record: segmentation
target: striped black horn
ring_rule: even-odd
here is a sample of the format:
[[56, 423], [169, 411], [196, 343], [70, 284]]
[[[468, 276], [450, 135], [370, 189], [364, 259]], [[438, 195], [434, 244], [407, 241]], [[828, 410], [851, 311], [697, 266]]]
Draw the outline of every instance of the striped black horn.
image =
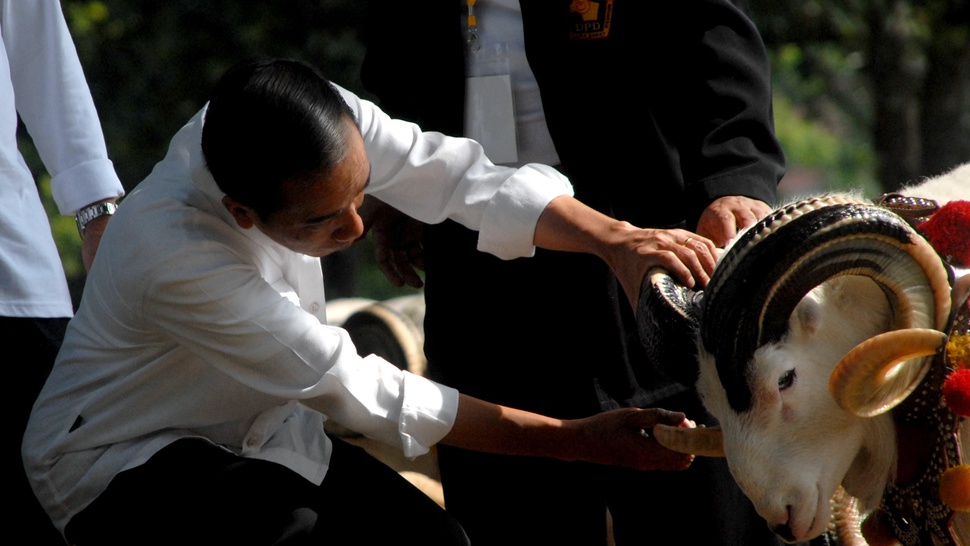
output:
[[650, 360], [672, 379], [690, 387], [696, 383], [698, 368], [696, 357], [699, 305], [703, 292], [694, 291], [680, 284], [662, 268], [654, 268], [648, 274], [642, 285], [637, 312], [637, 323], [640, 340]]
[[787, 332], [789, 316], [807, 293], [827, 280], [844, 275], [858, 275], [870, 278], [882, 288], [892, 308], [893, 329], [919, 327], [942, 328], [949, 309], [947, 272], [932, 247], [896, 214], [867, 202], [840, 195], [827, 195], [798, 202], [775, 211], [743, 234], [721, 259], [707, 287], [701, 310], [700, 335], [704, 350], [714, 356], [719, 378], [732, 409], [740, 413], [750, 408], [752, 401], [747, 379], [754, 352], [760, 347], [781, 340]]

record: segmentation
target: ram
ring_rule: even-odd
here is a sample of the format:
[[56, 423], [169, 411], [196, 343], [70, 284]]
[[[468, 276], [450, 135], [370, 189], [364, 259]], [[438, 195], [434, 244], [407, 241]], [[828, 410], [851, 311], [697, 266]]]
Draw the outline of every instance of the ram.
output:
[[[732, 475], [767, 523], [785, 541], [804, 541], [832, 531], [834, 499], [846, 494], [865, 521], [861, 526], [869, 544], [970, 544], [970, 467], [961, 465], [961, 456], [970, 453], [970, 420], [947, 406], [942, 386], [955, 367], [969, 366], [970, 308], [967, 299], [968, 271], [950, 266], [914, 227], [921, 220], [906, 217], [932, 213], [932, 205], [970, 199], [970, 164], [902, 192], [910, 198], [895, 197], [896, 211], [849, 194], [832, 194], [801, 200], [778, 210], [738, 236], [721, 257], [706, 290], [696, 293], [676, 284], [660, 269], [651, 273], [637, 310], [642, 342], [658, 360], [684, 361], [671, 356], [684, 350], [696, 352], [699, 369], [670, 371], [684, 381], [694, 381], [707, 410], [719, 421], [720, 429], [656, 429], [657, 439], [669, 447], [691, 453], [726, 456]], [[970, 228], [966, 223], [944, 236], [968, 248]], [[853, 531], [841, 540], [863, 540], [856, 518]]]

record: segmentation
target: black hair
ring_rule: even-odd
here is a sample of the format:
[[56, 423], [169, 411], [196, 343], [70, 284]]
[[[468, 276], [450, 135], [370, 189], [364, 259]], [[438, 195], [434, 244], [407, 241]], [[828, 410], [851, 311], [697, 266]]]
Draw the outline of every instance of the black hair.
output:
[[210, 99], [204, 122], [201, 145], [206, 164], [219, 188], [227, 195], [253, 209], [262, 217], [282, 207], [282, 183], [328, 174], [346, 153], [346, 120], [354, 121], [354, 114], [333, 86], [316, 67], [302, 61], [271, 59], [242, 62], [229, 69], [217, 83]]

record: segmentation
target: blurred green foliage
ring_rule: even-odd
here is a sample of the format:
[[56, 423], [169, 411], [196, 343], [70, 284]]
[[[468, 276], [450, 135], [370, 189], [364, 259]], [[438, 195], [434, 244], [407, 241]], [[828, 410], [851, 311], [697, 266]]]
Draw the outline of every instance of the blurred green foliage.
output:
[[864, 140], [845, 139], [835, 130], [809, 117], [786, 96], [778, 94], [774, 100], [777, 135], [786, 153], [790, 171], [795, 168], [806, 169], [816, 174], [820, 189], [837, 190], [860, 190], [869, 197], [878, 196], [883, 192], [874, 177], [874, 153]]
[[45, 209], [50, 219], [51, 229], [63, 263], [66, 275], [70, 278], [83, 276], [84, 270], [81, 258], [81, 240], [73, 217], [60, 215], [52, 197], [49, 175], [45, 174], [40, 178], [38, 186]]
[[[924, 176], [934, 176], [970, 160], [970, 1], [956, 0], [747, 0], [759, 29], [772, 56], [776, 94], [787, 98], [805, 118], [817, 122], [849, 146], [864, 145], [871, 151], [871, 176], [881, 191], [893, 191]], [[847, 167], [842, 161], [831, 165], [832, 173]]]
[[818, 71], [804, 71], [805, 51], [795, 44], [784, 44], [770, 51], [775, 92], [773, 104], [777, 135], [785, 151], [789, 172], [800, 169], [814, 173], [821, 188], [836, 190], [859, 189], [872, 198], [882, 193], [875, 171], [876, 160], [874, 150], [865, 129], [867, 93], [859, 87], [864, 83], [851, 76], [858, 70], [859, 56], [853, 51], [842, 51], [832, 47], [820, 52], [831, 69], [842, 73], [842, 79], [846, 82], [844, 92], [852, 98], [834, 104], [832, 89]]

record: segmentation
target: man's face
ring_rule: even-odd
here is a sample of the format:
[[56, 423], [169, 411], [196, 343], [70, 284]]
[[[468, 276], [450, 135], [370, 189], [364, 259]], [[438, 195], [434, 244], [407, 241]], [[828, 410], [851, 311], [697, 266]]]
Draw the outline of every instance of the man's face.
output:
[[293, 251], [315, 257], [322, 257], [347, 248], [364, 233], [363, 221], [357, 212], [363, 201], [365, 189], [369, 182], [370, 167], [362, 139], [355, 125], [349, 119], [346, 124], [348, 150], [345, 156], [328, 175], [319, 177], [311, 181], [287, 182], [282, 186], [283, 205], [280, 209], [261, 218], [255, 211], [226, 196], [223, 201], [240, 226], [246, 229], [254, 226], [274, 241]]

